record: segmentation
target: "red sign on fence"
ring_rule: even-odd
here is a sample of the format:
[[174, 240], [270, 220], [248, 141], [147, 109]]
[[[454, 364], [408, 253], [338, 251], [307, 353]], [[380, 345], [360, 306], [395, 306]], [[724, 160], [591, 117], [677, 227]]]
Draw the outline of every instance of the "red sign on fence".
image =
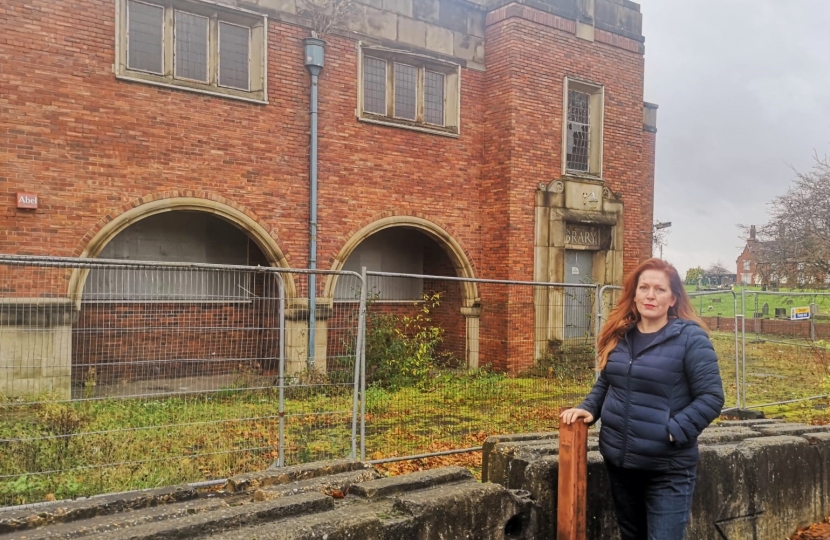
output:
[[18, 192], [16, 194], [17, 204], [17, 208], [24, 209], [38, 209], [38, 198], [37, 194], [32, 193]]

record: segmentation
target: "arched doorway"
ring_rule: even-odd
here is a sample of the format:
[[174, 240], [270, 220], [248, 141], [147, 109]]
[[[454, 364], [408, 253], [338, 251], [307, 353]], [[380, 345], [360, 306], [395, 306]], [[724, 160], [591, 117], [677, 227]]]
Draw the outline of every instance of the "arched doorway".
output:
[[[276, 275], [246, 268], [274, 266], [276, 250], [267, 248], [274, 241], [255, 236], [251, 218], [239, 219], [240, 212], [228, 207], [222, 212], [206, 212], [191, 204], [171, 207], [147, 204], [131, 216], [120, 216], [94, 238], [87, 252], [99, 259], [170, 263], [194, 263], [215, 265], [210, 268], [150, 265], [139, 268], [99, 267], [74, 273], [72, 293], [78, 307], [78, 319], [73, 332], [72, 377], [76, 387], [88, 387], [89, 382], [110, 387], [133, 384], [137, 381], [191, 381], [182, 387], [195, 387], [195, 379], [238, 373], [249, 375], [276, 372], [279, 355], [279, 289]], [[207, 390], [204, 380], [199, 387]]]
[[[438, 305], [430, 309], [431, 324], [444, 329], [444, 338], [439, 351], [450, 362], [471, 367], [478, 367], [478, 321], [480, 314], [480, 302], [476, 282], [440, 279], [444, 277], [473, 278], [473, 272], [469, 261], [459, 243], [449, 234], [435, 224], [421, 218], [395, 216], [372, 223], [351, 237], [336, 258], [335, 269], [358, 272], [364, 267], [369, 271], [403, 274], [422, 277], [388, 277], [370, 276], [367, 284], [369, 297], [375, 310], [402, 315], [411, 315], [421, 308], [425, 298], [438, 298]], [[334, 300], [334, 309], [356, 300], [352, 294], [339, 284], [330, 281], [326, 289], [326, 296]]]

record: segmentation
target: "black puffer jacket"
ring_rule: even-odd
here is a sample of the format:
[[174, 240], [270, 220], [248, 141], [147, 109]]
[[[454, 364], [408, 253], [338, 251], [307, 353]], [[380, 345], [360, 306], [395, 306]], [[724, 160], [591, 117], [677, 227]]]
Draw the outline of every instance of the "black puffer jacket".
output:
[[596, 419], [601, 417], [600, 450], [604, 458], [618, 467], [652, 470], [668, 470], [695, 465], [698, 461], [697, 436], [719, 415], [724, 402], [724, 394], [715, 351], [707, 333], [694, 322], [680, 319], [671, 319], [657, 338], [634, 359], [631, 354], [630, 335], [626, 334], [609, 356], [608, 361], [589, 395], [578, 407], [591, 413]]

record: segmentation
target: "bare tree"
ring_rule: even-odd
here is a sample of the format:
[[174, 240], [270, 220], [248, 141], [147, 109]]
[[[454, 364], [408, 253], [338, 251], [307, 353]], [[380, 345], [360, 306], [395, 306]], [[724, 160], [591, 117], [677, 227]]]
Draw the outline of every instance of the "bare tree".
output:
[[715, 263], [711, 264], [705, 271], [705, 275], [718, 275], [729, 274], [734, 273], [725, 267], [723, 262], [719, 260]]
[[311, 28], [314, 33], [314, 37], [321, 37], [331, 32], [333, 28], [343, 25], [355, 19], [364, 15], [364, 9], [354, 0], [297, 0], [300, 15], [311, 20]]
[[753, 249], [760, 274], [767, 276], [771, 281], [784, 281], [793, 285], [817, 282], [823, 282], [830, 273], [830, 162], [826, 156], [822, 160], [816, 155], [814, 167], [807, 173], [796, 172], [796, 177], [785, 195], [775, 198], [770, 204], [770, 220], [757, 228], [757, 240]]
[[669, 228], [671, 224], [670, 222], [664, 222], [656, 221], [653, 227], [653, 245], [652, 256], [658, 256], [662, 258], [663, 247], [667, 245], [667, 238], [671, 232]]

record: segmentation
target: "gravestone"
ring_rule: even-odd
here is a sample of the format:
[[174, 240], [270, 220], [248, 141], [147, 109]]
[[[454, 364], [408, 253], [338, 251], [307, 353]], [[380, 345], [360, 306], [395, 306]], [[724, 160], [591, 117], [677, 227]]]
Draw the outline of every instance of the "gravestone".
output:
[[769, 304], [766, 302], [765, 302], [762, 307], [761, 313], [763, 314], [761, 315], [768, 316], [769, 314]]
[[777, 318], [787, 318], [787, 309], [785, 308], [781, 308], [778, 307], [774, 308], [774, 317]]

